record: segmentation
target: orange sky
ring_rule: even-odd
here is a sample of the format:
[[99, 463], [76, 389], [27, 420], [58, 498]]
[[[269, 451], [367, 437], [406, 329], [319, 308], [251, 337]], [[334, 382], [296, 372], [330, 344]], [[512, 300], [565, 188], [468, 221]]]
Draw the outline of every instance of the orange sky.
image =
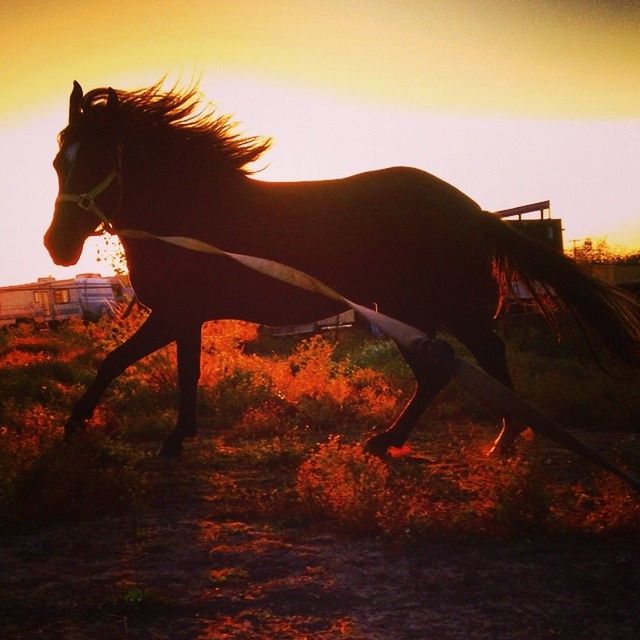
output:
[[173, 79], [201, 73], [203, 91], [225, 111], [233, 111], [248, 133], [262, 133], [276, 137], [263, 178], [292, 179], [331, 177], [392, 164], [410, 164], [442, 176], [475, 198], [484, 208], [498, 209], [550, 198], [554, 215], [564, 220], [565, 241], [586, 236], [607, 236], [611, 243], [640, 247], [640, 44], [640, 9], [632, 2], [559, 1], [552, 3], [498, 0], [474, 3], [436, 0], [363, 1], [182, 1], [139, 0], [93, 3], [83, 1], [3, 0], [0, 16], [3, 37], [0, 43], [3, 77], [0, 99], [0, 284], [24, 282], [51, 273], [60, 278], [106, 268], [95, 264], [95, 249], [87, 244], [81, 265], [67, 269], [54, 267], [42, 246], [42, 235], [50, 220], [57, 183], [51, 166], [57, 131], [64, 126], [71, 81], [77, 78], [86, 89], [105, 84], [127, 89], [152, 82], [168, 72]]

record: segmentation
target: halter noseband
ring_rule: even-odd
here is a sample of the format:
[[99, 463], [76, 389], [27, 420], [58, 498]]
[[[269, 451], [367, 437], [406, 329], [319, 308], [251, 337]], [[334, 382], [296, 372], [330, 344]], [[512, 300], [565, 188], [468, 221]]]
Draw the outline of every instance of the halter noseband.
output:
[[99, 208], [94, 199], [106, 190], [116, 179], [120, 187], [120, 201], [118, 206], [118, 210], [120, 209], [122, 194], [121, 175], [122, 153], [122, 143], [118, 142], [118, 153], [115, 168], [97, 185], [92, 189], [84, 193], [79, 194], [63, 193], [58, 195], [55, 202], [71, 202], [75, 204], [84, 211], [94, 214], [102, 223], [103, 227], [103, 231], [93, 235], [99, 235], [105, 231], [112, 235], [116, 233], [110, 218]]

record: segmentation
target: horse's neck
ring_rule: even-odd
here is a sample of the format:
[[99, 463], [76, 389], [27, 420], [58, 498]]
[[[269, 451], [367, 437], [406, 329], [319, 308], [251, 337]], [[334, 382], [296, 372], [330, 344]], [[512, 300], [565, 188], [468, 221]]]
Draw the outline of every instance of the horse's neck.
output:
[[242, 214], [246, 216], [248, 212], [247, 178], [241, 174], [227, 172], [217, 176], [203, 168], [177, 161], [172, 164], [160, 164], [156, 167], [150, 166], [142, 167], [130, 185], [126, 187], [126, 202], [118, 226], [133, 225], [139, 229], [167, 235], [180, 234], [202, 237], [222, 233], [227, 237], [233, 230], [233, 220]]

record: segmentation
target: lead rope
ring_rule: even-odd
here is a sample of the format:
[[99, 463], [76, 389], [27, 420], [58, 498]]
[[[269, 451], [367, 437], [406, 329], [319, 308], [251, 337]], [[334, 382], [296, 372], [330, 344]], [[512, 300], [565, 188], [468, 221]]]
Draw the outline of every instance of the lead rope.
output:
[[390, 317], [349, 300], [319, 280], [292, 267], [270, 260], [247, 255], [228, 252], [208, 243], [188, 237], [178, 236], [158, 236], [148, 232], [136, 230], [118, 230], [118, 235], [132, 239], [143, 240], [157, 240], [186, 249], [198, 252], [227, 257], [253, 270], [280, 281], [343, 303], [359, 314], [395, 340], [404, 348], [414, 351], [427, 337], [423, 332], [394, 318]]
[[511, 390], [473, 365], [455, 356], [452, 347], [442, 340], [429, 338], [425, 333], [403, 322], [349, 300], [319, 280], [292, 267], [267, 259], [224, 251], [216, 246], [193, 238], [181, 236], [160, 236], [144, 231], [127, 229], [116, 232], [119, 236], [136, 240], [156, 240], [188, 250], [229, 258], [257, 272], [283, 282], [343, 303], [389, 336], [404, 348], [443, 368], [473, 395], [479, 396], [500, 413], [505, 414], [527, 425], [566, 448], [580, 455], [621, 478], [633, 487], [636, 491], [640, 491], [640, 481], [603, 457], [562, 428], [559, 424], [548, 418], [537, 409], [520, 398]]

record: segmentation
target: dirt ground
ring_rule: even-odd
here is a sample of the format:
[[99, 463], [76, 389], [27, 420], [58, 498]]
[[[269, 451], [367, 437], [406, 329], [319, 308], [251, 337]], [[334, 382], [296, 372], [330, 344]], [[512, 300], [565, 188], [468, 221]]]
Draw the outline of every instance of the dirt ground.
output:
[[634, 640], [640, 636], [640, 543], [626, 539], [546, 539], [437, 541], [419, 546], [396, 546], [377, 538], [354, 539], [321, 531], [283, 529], [257, 523], [213, 520], [211, 502], [220, 488], [201, 474], [191, 474], [188, 450], [179, 463], [157, 463], [148, 471], [160, 478], [160, 490], [135, 514], [107, 517], [89, 522], [51, 526], [36, 533], [0, 538], [0, 638], [62, 640], [172, 639], [197, 640], [240, 639], [402, 639], [441, 640], [569, 638], [573, 639]]

